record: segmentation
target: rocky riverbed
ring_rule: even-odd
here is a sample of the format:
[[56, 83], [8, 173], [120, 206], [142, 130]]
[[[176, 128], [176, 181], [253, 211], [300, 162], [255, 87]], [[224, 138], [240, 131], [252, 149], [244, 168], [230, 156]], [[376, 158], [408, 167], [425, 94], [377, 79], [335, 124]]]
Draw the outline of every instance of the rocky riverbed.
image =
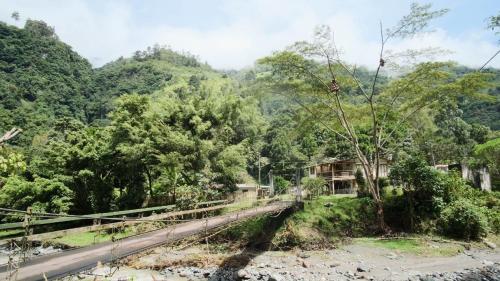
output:
[[[488, 248], [462, 250], [450, 255], [424, 255], [401, 252], [369, 245], [355, 243], [338, 249], [318, 251], [266, 251], [262, 252], [245, 250], [210, 252], [202, 247], [195, 247], [178, 251], [167, 248], [158, 248], [147, 254], [129, 258], [122, 267], [106, 280], [175, 280], [179, 281], [190, 280], [262, 280], [266, 281], [287, 280], [405, 280], [444, 280], [449, 281], [460, 280], [485, 281], [500, 280], [500, 250]], [[93, 276], [86, 276], [93, 279], [96, 275], [103, 276], [109, 273], [109, 267], [103, 266], [92, 271]]]
[[[37, 245], [39, 246], [34, 246], [27, 252], [27, 256], [34, 258], [40, 256], [57, 253], [63, 250], [56, 247], [51, 246], [47, 246]], [[10, 246], [2, 245], [0, 248], [0, 265], [4, 265], [8, 263], [10, 258], [19, 259], [20, 257], [19, 248], [12, 249]]]

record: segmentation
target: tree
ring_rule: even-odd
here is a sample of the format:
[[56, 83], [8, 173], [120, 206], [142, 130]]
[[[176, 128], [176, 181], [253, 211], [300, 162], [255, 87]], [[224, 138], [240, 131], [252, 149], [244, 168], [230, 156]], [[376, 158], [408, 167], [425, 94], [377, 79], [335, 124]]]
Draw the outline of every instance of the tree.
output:
[[33, 182], [28, 181], [18, 176], [13, 176], [8, 179], [5, 185], [0, 191], [0, 206], [24, 210], [28, 207], [33, 207], [37, 211], [43, 212], [66, 213], [68, 212], [72, 204], [72, 191], [62, 183], [60, 181], [53, 179], [36, 178]]
[[[417, 112], [432, 105], [437, 101], [456, 92], [471, 96], [477, 94], [477, 90], [486, 86], [487, 77], [475, 72], [454, 79], [448, 72], [449, 63], [423, 63], [416, 66], [413, 71], [392, 82], [381, 89], [379, 82], [382, 69], [387, 66], [397, 64], [397, 57], [413, 57], [423, 51], [409, 51], [404, 54], [397, 54], [385, 50], [391, 39], [412, 37], [426, 28], [430, 20], [444, 14], [447, 10], [432, 11], [430, 5], [413, 4], [409, 15], [405, 16], [395, 27], [384, 31], [380, 24], [381, 44], [377, 68], [370, 84], [366, 85], [360, 81], [357, 75], [357, 67], [346, 64], [341, 58], [331, 31], [329, 27], [321, 26], [315, 32], [314, 42], [298, 42], [286, 51], [276, 53], [272, 56], [259, 60], [269, 68], [269, 73], [265, 78], [279, 86], [270, 86], [273, 90], [286, 93], [318, 122], [349, 143], [361, 165], [366, 178], [366, 185], [377, 207], [378, 226], [385, 232], [389, 231], [384, 220], [383, 207], [379, 184], [379, 160], [385, 153], [394, 136]], [[354, 85], [363, 103], [352, 104], [352, 93], [343, 89], [349, 89], [349, 85]], [[368, 131], [370, 138], [369, 145], [363, 148], [360, 137], [363, 130]]]
[[20, 17], [20, 16], [19, 12], [15, 11], [11, 14], [11, 19], [12, 17], [15, 21], [19, 21]]
[[474, 155], [478, 158], [482, 160], [487, 164], [491, 171], [497, 172], [500, 167], [500, 138], [496, 138], [487, 142], [483, 144], [477, 145], [474, 150]]
[[409, 218], [409, 227], [410, 231], [414, 231], [416, 226], [417, 221], [428, 218], [436, 218], [439, 214], [443, 206], [445, 194], [445, 185], [439, 171], [427, 165], [426, 161], [418, 155], [412, 155], [397, 163], [391, 169], [390, 176], [392, 180], [402, 186], [405, 198], [405, 204], [407, 213], [405, 217]]
[[485, 143], [477, 145], [474, 149], [474, 157], [477, 163], [482, 166], [486, 165], [491, 173], [492, 184], [493, 190], [498, 190], [500, 187], [500, 138], [496, 138]]
[[362, 170], [358, 168], [354, 174], [357, 186], [358, 186], [358, 190], [357, 193], [358, 197], [364, 197], [368, 194], [369, 194], [366, 189], [366, 183]]
[[325, 188], [327, 184], [325, 179], [322, 177], [310, 178], [312, 177], [306, 177], [302, 179], [302, 184], [305, 190], [306, 190], [310, 193], [308, 195], [311, 197], [319, 196], [320, 194]]
[[288, 189], [289, 185], [290, 187], [290, 182], [288, 181], [284, 178], [280, 176], [276, 176], [273, 180], [274, 180], [274, 186], [275, 194], [285, 194]]

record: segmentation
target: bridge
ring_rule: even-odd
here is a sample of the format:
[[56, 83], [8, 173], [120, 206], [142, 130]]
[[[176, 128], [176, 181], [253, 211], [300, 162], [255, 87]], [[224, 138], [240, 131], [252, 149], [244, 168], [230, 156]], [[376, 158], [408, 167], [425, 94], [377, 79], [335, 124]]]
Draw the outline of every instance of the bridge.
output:
[[99, 263], [109, 263], [114, 260], [122, 258], [150, 249], [170, 243], [201, 233], [213, 230], [249, 219], [268, 214], [279, 213], [293, 206], [294, 201], [277, 201], [265, 206], [248, 209], [217, 216], [185, 222], [168, 226], [164, 228], [139, 235], [122, 239], [119, 242], [119, 247], [117, 247], [115, 242], [107, 242], [54, 254], [31, 259], [21, 264], [14, 272], [6, 266], [0, 269], [0, 279], [7, 280], [50, 280], [74, 274], [94, 267]]

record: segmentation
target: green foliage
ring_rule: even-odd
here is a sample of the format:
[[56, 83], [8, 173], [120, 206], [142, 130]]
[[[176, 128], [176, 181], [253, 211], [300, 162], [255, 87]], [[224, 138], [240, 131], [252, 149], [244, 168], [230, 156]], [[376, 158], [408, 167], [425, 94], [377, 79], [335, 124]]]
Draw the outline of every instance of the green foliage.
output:
[[391, 171], [391, 178], [402, 185], [404, 194], [400, 196], [394, 196], [387, 199], [385, 203], [388, 222], [392, 225], [402, 227], [414, 231], [435, 231], [434, 223], [437, 222], [439, 229], [443, 234], [464, 239], [476, 239], [486, 235], [489, 230], [497, 234], [499, 227], [500, 201], [497, 194], [479, 191], [467, 185], [458, 173], [451, 171], [447, 173], [440, 172], [430, 167], [417, 155], [398, 162]]
[[442, 232], [447, 235], [468, 240], [473, 239], [478, 239], [487, 235], [489, 228], [487, 218], [482, 208], [476, 206], [469, 201], [461, 199], [454, 202], [444, 209], [438, 222]]
[[45, 133], [53, 124], [54, 119], [65, 116], [69, 116], [83, 120], [85, 116], [86, 99], [92, 78], [92, 72], [91, 65], [68, 46], [57, 39], [53, 29], [42, 21], [27, 20], [24, 28], [20, 29], [0, 22], [0, 117], [2, 121], [0, 125], [0, 131], [5, 131], [14, 126], [22, 128], [24, 132], [11, 143], [28, 146], [34, 136]]
[[366, 183], [363, 172], [362, 173], [361, 169], [357, 169], [354, 175], [358, 187], [357, 196], [361, 198], [362, 197], [367, 197], [369, 196], [369, 192], [367, 189]]
[[0, 176], [6, 176], [18, 174], [23, 173], [26, 169], [26, 164], [24, 160], [24, 156], [17, 152], [8, 151], [7, 149], [0, 146]]
[[183, 185], [183, 186], [178, 187], [176, 191], [176, 204], [179, 208], [184, 209], [191, 209], [195, 208], [197, 203], [201, 202], [205, 199], [204, 192], [200, 189], [196, 187]]
[[331, 196], [320, 196], [313, 200], [305, 202], [304, 209], [294, 212], [285, 222], [273, 241], [276, 246], [287, 248], [293, 246], [297, 246], [307, 249], [328, 247], [330, 243], [354, 237], [358, 237], [372, 233], [376, 227], [373, 201], [369, 198], [343, 197], [336, 195]]
[[312, 197], [319, 196], [325, 189], [327, 184], [326, 180], [322, 177], [314, 177], [316, 178], [308, 177], [304, 177], [302, 180], [302, 184], [304, 189], [308, 191], [308, 196]]
[[17, 209], [25, 210], [29, 207], [32, 207], [38, 211], [60, 213], [64, 213], [68, 212], [72, 204], [72, 191], [61, 182], [57, 180], [52, 180], [41, 178], [36, 178], [33, 182], [27, 181], [18, 176], [13, 176], [8, 178], [0, 192], [0, 206]]
[[496, 172], [500, 172], [498, 170], [500, 166], [500, 138], [496, 138], [485, 143], [477, 145], [474, 150], [474, 156], [483, 161], [483, 163], [487, 164], [491, 171]]
[[443, 198], [445, 195], [445, 187], [441, 173], [428, 165], [420, 156], [411, 156], [393, 165], [391, 169], [390, 176], [392, 180], [398, 183], [403, 187], [404, 195], [408, 208], [407, 212], [411, 223], [411, 229], [414, 225], [413, 220], [421, 220], [427, 218], [434, 218], [440, 213], [444, 203]]
[[285, 194], [287, 191], [291, 183], [284, 178], [280, 176], [276, 176], [275, 178], [274, 176], [274, 186], [275, 194], [279, 195], [280, 194]]

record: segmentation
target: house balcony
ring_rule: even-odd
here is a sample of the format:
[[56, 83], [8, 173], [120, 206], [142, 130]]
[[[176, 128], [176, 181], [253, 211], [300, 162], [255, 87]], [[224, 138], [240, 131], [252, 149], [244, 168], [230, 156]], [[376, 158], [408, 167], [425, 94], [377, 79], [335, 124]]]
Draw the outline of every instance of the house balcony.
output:
[[337, 180], [354, 180], [355, 178], [354, 171], [348, 170], [342, 170], [340, 171], [334, 171], [332, 176], [332, 172], [328, 172], [318, 173], [316, 176], [326, 178], [324, 179], [328, 181]]

